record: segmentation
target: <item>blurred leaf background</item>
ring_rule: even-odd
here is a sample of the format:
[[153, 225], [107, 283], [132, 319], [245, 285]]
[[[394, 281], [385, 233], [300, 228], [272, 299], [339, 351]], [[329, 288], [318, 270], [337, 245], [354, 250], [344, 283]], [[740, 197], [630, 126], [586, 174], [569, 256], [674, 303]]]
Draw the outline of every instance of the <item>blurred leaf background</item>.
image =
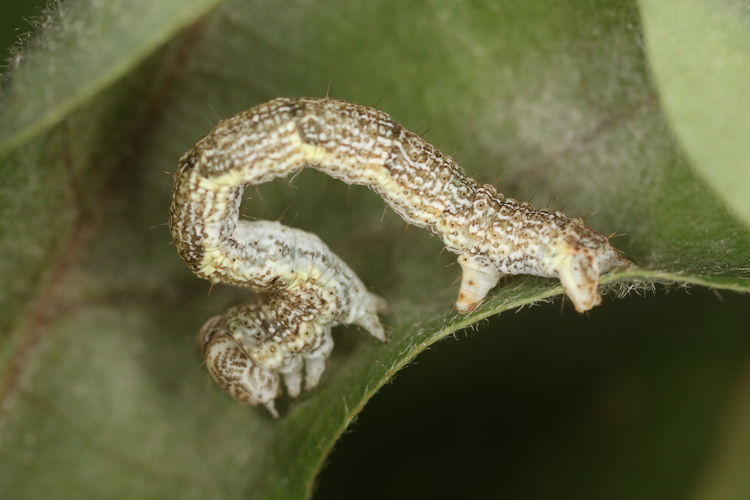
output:
[[[259, 102], [246, 96], [294, 94], [298, 78], [323, 95], [332, 73], [334, 94], [348, 72], [367, 73], [369, 58], [357, 65], [359, 46], [336, 47], [352, 65], [338, 71], [335, 61], [317, 60], [320, 74], [304, 74], [309, 68], [279, 69], [277, 58], [309, 56], [291, 51], [274, 26], [296, 26], [293, 13], [260, 5], [253, 41], [229, 12], [207, 16], [126, 76], [112, 79], [114, 91], [92, 97], [49, 132], [40, 132], [5, 157], [3, 182], [31, 190], [3, 211], [4, 248], [32, 248], [31, 255], [4, 263], [6, 286], [0, 353], [6, 390], [0, 417], [0, 494], [18, 498], [147, 497], [296, 498], [309, 487], [320, 460], [349, 418], [331, 417], [336, 404], [364, 404], [369, 397], [349, 397], [367, 378], [355, 364], [382, 348], [351, 332], [341, 332], [325, 387], [301, 401], [280, 424], [230, 402], [207, 382], [192, 345], [192, 334], [203, 318], [245, 296], [241, 291], [217, 290], [211, 296], [185, 272], [158, 226], [170, 183], [152, 165], [167, 165], [216, 120], [209, 108], [221, 116]], [[725, 499], [750, 497], [750, 303], [747, 297], [726, 291], [658, 286], [653, 293], [647, 287], [580, 317], [556, 301], [485, 319], [426, 350], [375, 395], [333, 448], [317, 481], [315, 498], [676, 498]], [[400, 109], [409, 129], [428, 119], [430, 141], [462, 148], [473, 138], [506, 166], [499, 184], [521, 197], [561, 195], [580, 211], [609, 197], [616, 208], [592, 218], [601, 228], [623, 228], [634, 215], [645, 229], [629, 228], [623, 243], [638, 262], [669, 273], [684, 272], [720, 286], [725, 279], [741, 290], [747, 273], [747, 236], [713, 199], [676, 168], [665, 171], [713, 215], [704, 221], [708, 244], [693, 241], [698, 231], [650, 199], [640, 209], [622, 204], [642, 193], [664, 196], [654, 185], [667, 181], [646, 176], [629, 183], [613, 173], [608, 186], [551, 181], [545, 172], [550, 151], [536, 152], [532, 139], [560, 132], [551, 116], [566, 116], [574, 130], [589, 123], [580, 109], [557, 101], [554, 86], [538, 89], [538, 108], [513, 74], [506, 75], [519, 89], [488, 87], [479, 95], [456, 60], [425, 62], [423, 68], [444, 68], [429, 77], [448, 80], [447, 89], [427, 87], [409, 112], [410, 93], [374, 77], [358, 89], [342, 88], [343, 97], [382, 94], [392, 112]], [[434, 257], [440, 246], [411, 229], [386, 251], [385, 244], [402, 226], [391, 213], [381, 226], [358, 228], [357, 220], [370, 216], [377, 199], [305, 172], [297, 185], [320, 188], [331, 206], [320, 203], [320, 192], [296, 188], [294, 224], [318, 230], [326, 241], [336, 242], [356, 269], [379, 262], [367, 275], [376, 288], [410, 300], [396, 305], [395, 338], [417, 325], [433, 332], [456, 319], [442, 316], [456, 289], [448, 289], [451, 257]], [[646, 147], [633, 136], [664, 133], [651, 117], [657, 98], [637, 91], [648, 86], [643, 61], [629, 54], [622, 39], [610, 47], [623, 65], [636, 65], [610, 77], [628, 80], [604, 89], [592, 102], [625, 102], [638, 121], [611, 138], [595, 136], [592, 157], [570, 161], [577, 168], [598, 162], [618, 164], [610, 140]], [[526, 122], [490, 124], [528, 142], [509, 146], [482, 133], [486, 116], [446, 123], [452, 109], [460, 116], [466, 104], [445, 97], [458, 91], [480, 107], [496, 89]], [[348, 12], [332, 9], [310, 20], [309, 32], [294, 33], [334, 47], [356, 35], [361, 25], [341, 23]], [[586, 33], [558, 54], [541, 42], [519, 64], [533, 67], [562, 54], [574, 54], [561, 65], [574, 65], [581, 52], [595, 60], [599, 53], [584, 44], [602, 43], [603, 33]], [[2, 8], [0, 42], [7, 47], [42, 2], [7, 1]], [[638, 16], [629, 2], [584, 2], [575, 7], [620, 36], [617, 15]], [[244, 69], [201, 63], [240, 50], [216, 34], [227, 32], [249, 45], [257, 78], [248, 78]], [[263, 189], [264, 201], [250, 200], [250, 212], [274, 219], [290, 201], [284, 182]], [[625, 160], [681, 162], [666, 138], [653, 149], [631, 152]], [[384, 66], [419, 80], [418, 69], [400, 66], [385, 44], [368, 48]], [[481, 152], [468, 150], [456, 157], [485, 183], [494, 167], [481, 165]], [[518, 32], [507, 36], [522, 48], [496, 57], [524, 57], [523, 44], [539, 34], [519, 21]], [[194, 80], [174, 79], [162, 62], [186, 59]], [[124, 147], [115, 137], [123, 122], [137, 127], [156, 120], [157, 126], [143, 132], [127, 130], [132, 140]], [[571, 86], [600, 82], [600, 75], [560, 71]], [[546, 281], [521, 280], [519, 286], [542, 297], [550, 286]], [[559, 145], [542, 145], [564, 156], [552, 163], [566, 173], [565, 136]], [[516, 295], [501, 293], [483, 312], [503, 309]], [[492, 61], [467, 41], [467, 59]], [[278, 438], [279, 433], [321, 439], [320, 443]], [[51, 268], [39, 265], [40, 256], [60, 254]], [[21, 225], [7, 220], [15, 213], [32, 213]], [[479, 68], [476, 78], [492, 81], [492, 68]], [[66, 171], [48, 158], [70, 157]], [[406, 23], [397, 35], [401, 43], [411, 36]], [[63, 273], [65, 290], [48, 288]], [[408, 256], [426, 266], [398, 266]], [[475, 22], [474, 26], [491, 34], [496, 27]], [[548, 27], [566, 23], [550, 14]], [[147, 242], [127, 251], [122, 242]], [[677, 140], [692, 141], [690, 126]], [[332, 32], [329, 38], [310, 35], [317, 30]], [[527, 21], [545, 12], [543, 2]], [[499, 14], [485, 5], [488, 20]], [[114, 200], [100, 209], [101, 196]], [[205, 94], [209, 105], [193, 104]], [[71, 177], [83, 179], [70, 191]], [[163, 107], [148, 104], [167, 99]]]

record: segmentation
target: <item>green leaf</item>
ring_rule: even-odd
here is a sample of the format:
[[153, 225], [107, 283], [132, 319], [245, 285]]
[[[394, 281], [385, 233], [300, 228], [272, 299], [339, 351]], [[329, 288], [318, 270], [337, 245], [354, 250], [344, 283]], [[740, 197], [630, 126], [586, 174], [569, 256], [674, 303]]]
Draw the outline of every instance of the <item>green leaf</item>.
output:
[[163, 64], [178, 57], [180, 48], [191, 42], [189, 32], [165, 49], [137, 76], [132, 73], [136, 65], [182, 28], [190, 24], [213, 7], [217, 2], [192, 0], [178, 4], [148, 1], [108, 2], [106, 6], [88, 2], [55, 3], [38, 19], [39, 35], [12, 55], [8, 74], [4, 75], [0, 104], [0, 175], [3, 180], [0, 191], [0, 251], [6, 258], [0, 260], [0, 280], [4, 285], [0, 300], [0, 338], [11, 336], [0, 345], [0, 360], [7, 360], [18, 347], [18, 336], [8, 335], [11, 326], [22, 320], [23, 306], [35, 295], [47, 297], [38, 287], [44, 276], [53, 279], [75, 261], [75, 243], [61, 249], [62, 242], [74, 234], [74, 241], [87, 233], [103, 199], [101, 192], [104, 182], [117, 168], [126, 168], [133, 155], [132, 148], [143, 138], [142, 127], [154, 112], [159, 96], [155, 93], [170, 80], [172, 67]]
[[691, 0], [680, 2], [679, 8], [674, 4], [657, 0], [640, 0], [647, 53], [666, 115], [681, 145], [689, 156], [692, 166], [712, 186], [727, 205], [746, 225], [750, 226], [750, 143], [747, 139], [747, 132], [750, 128], [750, 11], [750, 4], [743, 0]]
[[[302, 498], [310, 494], [314, 478], [335, 441], [379, 388], [435, 341], [494, 314], [557, 296], [562, 292], [555, 280], [521, 277], [506, 280], [477, 312], [462, 318], [451, 313], [458, 267], [436, 239], [404, 223], [367, 189], [347, 186], [312, 172], [304, 172], [289, 185], [284, 179], [249, 191], [245, 212], [316, 232], [376, 291], [391, 302], [390, 343], [385, 346], [350, 328], [335, 332], [337, 345], [320, 388], [296, 401], [282, 400], [280, 421], [234, 403], [209, 381], [194, 346], [194, 334], [206, 318], [248, 298], [247, 292], [220, 286], [207, 296], [208, 285], [191, 276], [170, 245], [165, 220], [175, 160], [222, 117], [277, 96], [330, 95], [381, 108], [409, 129], [426, 131], [426, 138], [455, 157], [471, 175], [509, 195], [587, 218], [587, 224], [602, 232], [626, 233], [614, 241], [640, 268], [603, 279], [608, 291], [647, 288], [658, 282], [687, 282], [723, 289], [750, 291], [750, 234], [726, 212], [722, 192], [709, 190], [696, 176], [671, 135], [648, 75], [636, 6], [630, 2], [527, 1], [517, 2], [410, 3], [387, 0], [357, 4], [346, 2], [231, 1], [176, 35], [174, 30], [209, 9], [213, 2], [79, 2], [63, 3], [66, 12], [47, 23], [12, 72], [4, 98], [0, 170], [7, 182], [0, 193], [3, 255], [0, 278], [11, 287], [0, 299], [4, 324], [0, 426], [0, 489], [28, 497], [50, 497], [53, 490], [86, 497], [122, 496], [172, 498]], [[172, 35], [165, 48], [155, 45]]]
[[52, 4], [38, 21], [38, 28], [43, 34], [35, 39], [26, 50], [17, 51], [11, 59], [11, 85], [3, 99], [2, 108], [4, 119], [0, 124], [0, 152], [8, 151], [61, 120], [70, 112], [128, 73], [139, 61], [196, 19], [218, 4], [221, 0], [183, 0], [179, 2], [119, 1], [104, 3], [78, 1]]

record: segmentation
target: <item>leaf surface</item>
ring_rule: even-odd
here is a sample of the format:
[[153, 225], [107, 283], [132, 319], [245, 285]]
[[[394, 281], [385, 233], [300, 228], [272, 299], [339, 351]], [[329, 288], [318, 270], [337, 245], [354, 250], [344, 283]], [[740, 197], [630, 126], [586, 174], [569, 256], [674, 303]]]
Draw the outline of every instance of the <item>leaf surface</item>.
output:
[[750, 127], [750, 66], [750, 4], [741, 0], [692, 0], [681, 2], [679, 7], [655, 0], [640, 0], [647, 54], [661, 98], [666, 117], [695, 169], [715, 190], [728, 206], [746, 225], [750, 227], [750, 142], [746, 138]]
[[[417, 228], [408, 228], [371, 192], [309, 172], [247, 191], [244, 212], [315, 232], [392, 305], [389, 344], [383, 345], [352, 328], [335, 331], [337, 345], [320, 388], [296, 401], [282, 400], [280, 421], [234, 403], [209, 381], [194, 346], [194, 336], [204, 319], [248, 298], [245, 291], [219, 287], [207, 295], [208, 285], [193, 277], [177, 257], [165, 225], [173, 171], [177, 158], [221, 118], [276, 96], [326, 95], [380, 108], [454, 157], [477, 180], [496, 183], [504, 194], [586, 218], [588, 225], [604, 233], [625, 233], [614, 241], [640, 268], [603, 279], [609, 292], [677, 281], [740, 291], [750, 291], [750, 234], [726, 212], [724, 198], [698, 180], [669, 130], [645, 65], [637, 7], [632, 2], [481, 2], [412, 4], [390, 0], [354, 5], [344, 1], [279, 3], [270, 1], [228, 2], [181, 33], [140, 63], [144, 48], [100, 68], [100, 86], [88, 87], [89, 74], [81, 75], [84, 94], [58, 84], [48, 64], [67, 67], [96, 54], [102, 42], [81, 40], [70, 60], [41, 42], [28, 48], [29, 60], [49, 59], [36, 74], [34, 64], [19, 62], [4, 98], [8, 126], [0, 169], [13, 180], [2, 196], [10, 258], [1, 277], [25, 276], [1, 305], [18, 316], [3, 348], [3, 398], [0, 416], [0, 489], [49, 498], [51, 485], [68, 495], [179, 498], [302, 498], [310, 494], [315, 476], [336, 439], [381, 386], [433, 342], [494, 314], [560, 295], [556, 281], [518, 276], [503, 283], [477, 312], [462, 318], [451, 313], [459, 269], [438, 241]], [[79, 22], [57, 20], [40, 37], [72, 37]], [[18, 90], [24, 70], [41, 79], [35, 89]], [[87, 29], [103, 34], [106, 15], [91, 15]], [[153, 30], [174, 34], [174, 20], [165, 16]], [[76, 9], [102, 9], [98, 2], [72, 2]], [[68, 96], [61, 108], [46, 93]]]

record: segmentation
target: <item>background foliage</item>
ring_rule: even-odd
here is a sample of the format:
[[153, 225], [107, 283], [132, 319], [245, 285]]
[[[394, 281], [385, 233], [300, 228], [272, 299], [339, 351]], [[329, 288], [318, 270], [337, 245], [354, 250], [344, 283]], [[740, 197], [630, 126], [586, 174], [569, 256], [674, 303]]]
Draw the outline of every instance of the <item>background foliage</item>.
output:
[[[741, 2], [725, 0], [733, 37], [712, 36], [725, 21], [704, 15], [707, 2], [693, 0], [677, 14], [652, 2], [523, 1], [406, 4], [387, 0], [356, 5], [345, 2], [220, 2], [207, 0], [104, 2], [80, 0], [53, 4], [37, 25], [38, 34], [11, 56], [0, 107], [0, 252], [0, 377], [0, 491], [15, 497], [299, 498], [309, 495], [322, 462], [343, 430], [360, 415], [332, 454], [318, 484], [318, 497], [502, 496], [532, 498], [735, 498], [747, 496], [750, 453], [747, 297], [717, 290], [750, 290], [750, 236], [744, 223], [748, 168], [740, 141], [710, 139], [741, 129], [750, 109], [741, 79], [747, 67], [731, 63], [746, 54], [750, 17]], [[245, 292], [221, 287], [206, 297], [207, 286], [191, 276], [176, 256], [164, 225], [175, 159], [220, 118], [277, 95], [324, 95], [330, 84], [333, 96], [379, 107], [456, 158], [478, 180], [496, 183], [504, 193], [586, 217], [592, 228], [626, 233], [615, 241], [641, 269], [611, 278], [606, 303], [583, 317], [558, 302], [493, 316], [561, 293], [553, 280], [517, 278], [504, 282], [484, 307], [466, 319], [450, 313], [458, 270], [436, 240], [404, 224], [373, 195], [306, 171], [292, 183], [275, 182], [252, 194], [244, 209], [253, 216], [276, 218], [318, 233], [376, 290], [392, 302], [391, 343], [384, 347], [357, 331], [342, 329], [322, 388], [296, 402], [284, 401], [281, 421], [235, 404], [211, 384], [194, 349], [193, 334], [205, 318], [247, 297]], [[681, 59], [679, 39], [687, 33], [707, 42], [710, 51]], [[359, 415], [369, 398], [418, 354], [453, 331], [460, 342], [442, 341], [382, 390]], [[664, 295], [661, 284], [677, 281], [714, 287]], [[614, 295], [631, 289], [645, 294], [616, 300]]]

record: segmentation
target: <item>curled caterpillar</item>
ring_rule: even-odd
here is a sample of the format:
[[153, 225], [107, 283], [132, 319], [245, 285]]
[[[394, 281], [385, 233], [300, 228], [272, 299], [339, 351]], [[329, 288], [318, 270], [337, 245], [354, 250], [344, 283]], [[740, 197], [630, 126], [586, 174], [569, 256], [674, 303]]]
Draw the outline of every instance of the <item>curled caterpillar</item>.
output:
[[350, 184], [366, 185], [379, 194], [406, 222], [426, 229], [441, 238], [446, 248], [459, 255], [462, 280], [455, 308], [464, 314], [476, 308], [504, 274], [527, 274], [559, 278], [566, 294], [580, 313], [601, 303], [597, 286], [600, 273], [629, 264], [606, 238], [560, 212], [545, 211], [503, 196], [490, 185], [481, 185], [466, 176], [454, 160], [376, 109], [327, 98], [278, 98], [223, 120], [180, 159], [175, 177], [169, 224], [179, 254], [195, 274], [211, 282], [246, 287], [260, 293], [254, 300], [208, 320], [198, 335], [209, 372], [218, 384], [241, 403], [264, 406], [277, 417], [274, 401], [281, 393], [281, 378], [289, 395], [295, 398], [304, 389], [316, 387], [333, 346], [331, 327], [341, 324], [359, 324], [382, 342], [387, 340], [378, 316], [386, 307], [386, 301], [368, 291], [357, 275], [315, 235], [274, 222], [239, 220], [239, 210], [244, 188], [311, 167]]

